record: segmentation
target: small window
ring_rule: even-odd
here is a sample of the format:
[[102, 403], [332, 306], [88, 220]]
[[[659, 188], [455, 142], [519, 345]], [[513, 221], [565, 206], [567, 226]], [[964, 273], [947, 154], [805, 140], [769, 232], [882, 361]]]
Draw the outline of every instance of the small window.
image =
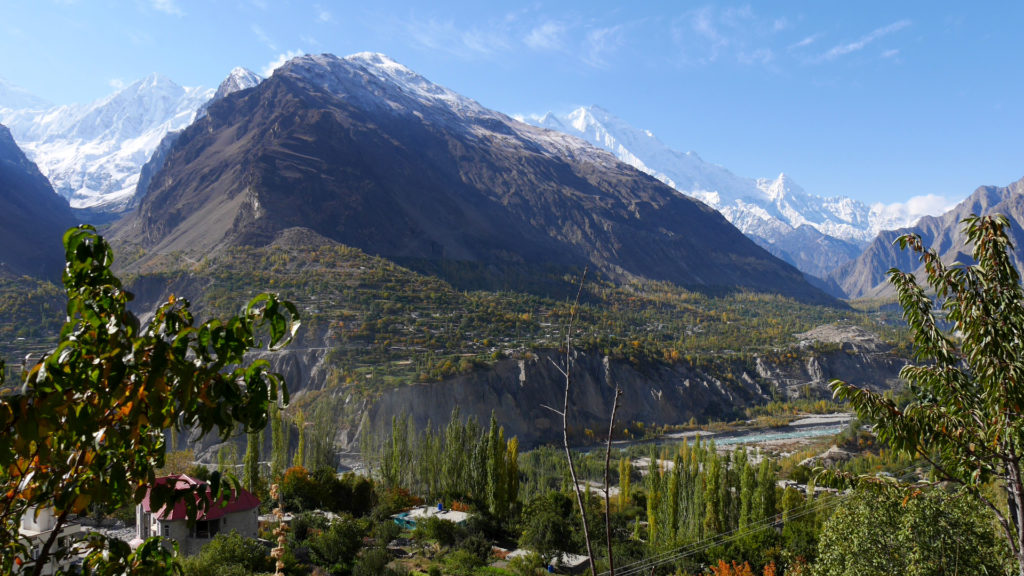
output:
[[163, 537], [169, 537], [169, 525], [167, 524], [162, 524], [162, 533]]

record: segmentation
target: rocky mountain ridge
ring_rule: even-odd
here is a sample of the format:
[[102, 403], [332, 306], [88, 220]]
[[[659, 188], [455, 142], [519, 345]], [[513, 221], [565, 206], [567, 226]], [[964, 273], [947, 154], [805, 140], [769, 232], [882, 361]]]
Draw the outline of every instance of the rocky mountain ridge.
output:
[[[128, 210], [136, 208], [146, 194], [153, 177], [162, 167], [174, 145], [184, 128], [177, 130], [170, 130], [162, 138], [146, 162], [141, 166], [135, 190], [127, 205]], [[235, 67], [220, 84], [211, 99], [204, 103], [197, 112], [197, 116], [201, 117], [206, 114], [206, 109], [213, 103], [229, 95], [239, 91], [251, 88], [259, 84], [264, 78], [249, 70], [241, 67]]]
[[868, 206], [857, 200], [845, 197], [822, 197], [808, 193], [784, 173], [775, 178], [754, 179], [737, 176], [724, 167], [704, 161], [694, 152], [681, 153], [666, 146], [651, 131], [642, 131], [597, 106], [579, 108], [564, 116], [549, 113], [540, 117], [527, 118], [531, 123], [577, 136], [616, 155], [619, 159], [657, 178], [682, 193], [702, 201], [722, 212], [728, 220], [763, 247], [808, 274], [823, 278], [838, 265], [859, 255], [861, 249], [880, 231], [898, 225], [907, 225], [923, 214], [890, 213], [883, 205]]
[[769, 291], [825, 302], [829, 299], [806, 283], [798, 271], [769, 256], [708, 207], [687, 198], [577, 138], [523, 124], [431, 82], [380, 54], [360, 54], [343, 59], [328, 55], [298, 57], [255, 88], [220, 99], [177, 140], [137, 211], [117, 225], [117, 238], [139, 244], [152, 253], [181, 252], [195, 258], [240, 244], [261, 245], [287, 227], [306, 226], [329, 239], [423, 269], [456, 261], [500, 270], [518, 266], [593, 267], [611, 279], [647, 278], [696, 287]]
[[894, 242], [901, 235], [915, 233], [922, 237], [925, 246], [937, 250], [944, 262], [973, 262], [964, 243], [962, 220], [972, 214], [980, 215], [1001, 214], [1007, 216], [1011, 224], [1011, 237], [1015, 239], [1014, 262], [1019, 271], [1024, 263], [1024, 227], [1024, 178], [1004, 187], [982, 186], [954, 208], [941, 216], [923, 217], [915, 226], [882, 232], [870, 243], [860, 256], [835, 270], [830, 277], [850, 298], [889, 298], [896, 295], [887, 279], [887, 272], [892, 268], [913, 272], [920, 278], [924, 277], [917, 255], [908, 250], [901, 250]]

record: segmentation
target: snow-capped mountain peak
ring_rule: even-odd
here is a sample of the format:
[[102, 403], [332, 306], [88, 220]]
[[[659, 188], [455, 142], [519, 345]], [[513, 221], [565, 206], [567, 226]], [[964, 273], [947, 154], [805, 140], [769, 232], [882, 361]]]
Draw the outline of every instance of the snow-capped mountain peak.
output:
[[9, 109], [0, 111], [0, 122], [9, 126], [20, 146], [48, 178], [57, 192], [69, 199], [73, 207], [118, 211], [127, 205], [134, 193], [141, 168], [167, 132], [183, 128], [192, 122], [201, 106], [213, 96], [213, 90], [194, 87], [183, 87], [160, 74], [152, 74], [88, 105], [66, 105], [43, 110]]
[[[649, 130], [639, 130], [596, 105], [577, 109], [565, 115], [547, 114], [525, 118], [535, 125], [572, 134], [612, 153], [621, 160], [661, 180], [682, 193], [699, 199], [717, 209], [743, 232], [771, 250], [780, 251], [779, 246], [791, 241], [786, 239], [803, 226], [808, 226], [820, 234], [838, 239], [851, 247], [866, 244], [881, 230], [910, 224], [925, 213], [917, 205], [901, 204], [868, 206], [852, 198], [819, 196], [808, 193], [787, 174], [781, 172], [778, 177], [754, 179], [737, 176], [725, 168], [702, 160], [694, 151], [682, 153], [666, 146]], [[802, 268], [806, 272], [819, 275], [825, 271], [812, 266]], [[778, 253], [799, 266], [801, 257]], [[806, 232], [800, 232], [800, 238], [807, 238]]]
[[441, 126], [445, 130], [462, 132], [472, 138], [487, 138], [491, 146], [501, 146], [503, 142], [523, 138], [533, 141], [551, 154], [570, 154], [576, 157], [588, 156], [600, 162], [615, 160], [605, 152], [561, 131], [541, 130], [532, 125], [517, 122], [507, 115], [488, 109], [471, 99], [434, 83], [384, 55], [376, 53], [359, 53], [343, 58], [328, 54], [298, 56], [277, 69], [274, 74], [290, 77], [322, 93], [327, 101], [342, 98], [367, 109], [383, 110], [389, 113], [415, 116], [423, 123]]
[[763, 201], [765, 196], [752, 179], [738, 177], [723, 167], [705, 162], [694, 152], [683, 153], [672, 149], [663, 143], [649, 130], [637, 129], [596, 105], [577, 109], [563, 116], [548, 113], [541, 117], [528, 117], [526, 121], [550, 129], [563, 131], [582, 138], [599, 147], [611, 152], [621, 160], [655, 177], [683, 193], [701, 200], [708, 204], [721, 210], [723, 206], [747, 199]]
[[792, 189], [795, 185], [791, 178], [784, 173], [780, 173], [778, 177], [774, 180], [770, 179], [762, 178], [757, 179], [758, 188], [765, 192], [770, 200], [776, 202], [786, 196]]
[[252, 71], [242, 67], [234, 67], [227, 77], [219, 86], [213, 97], [213, 101], [222, 98], [232, 93], [253, 87], [259, 84], [264, 78]]
[[[621, 160], [661, 180], [682, 193], [701, 200], [717, 209], [744, 233], [770, 249], [782, 244], [783, 240], [802, 226], [810, 226], [822, 234], [857, 244], [867, 242], [876, 232], [869, 219], [870, 209], [861, 203], [847, 198], [823, 198], [806, 193], [788, 174], [781, 173], [775, 178], [756, 179], [740, 177], [723, 167], [705, 161], [694, 151], [684, 153], [671, 149], [657, 138], [652, 131], [637, 129], [602, 108], [591, 106], [577, 109], [566, 115], [547, 114], [526, 120], [538, 125], [578, 136], [601, 148], [611, 152]], [[815, 269], [811, 273], [822, 274], [823, 270]], [[786, 258], [799, 264], [799, 258]]]
[[331, 94], [347, 94], [353, 97], [364, 97], [363, 104], [401, 109], [424, 107], [435, 109], [445, 109], [466, 117], [490, 117], [495, 115], [474, 101], [444, 87], [433, 83], [401, 64], [383, 54], [364, 52], [341, 58], [328, 54], [298, 56], [278, 69], [275, 73], [295, 76]]

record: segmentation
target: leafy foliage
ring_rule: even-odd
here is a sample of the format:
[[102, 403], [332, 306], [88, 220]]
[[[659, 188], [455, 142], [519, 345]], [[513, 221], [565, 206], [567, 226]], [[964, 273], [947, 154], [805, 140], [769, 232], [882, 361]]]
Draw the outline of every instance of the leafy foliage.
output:
[[978, 499], [963, 491], [948, 495], [938, 489], [915, 491], [909, 496], [897, 487], [865, 484], [857, 489], [852, 497], [844, 501], [825, 524], [819, 544], [819, 556], [814, 573], [823, 576], [857, 575], [862, 576], [901, 574], [920, 576], [963, 573], [980, 574], [1006, 574], [1009, 566], [1005, 546], [997, 538], [991, 527], [992, 518]]
[[362, 538], [368, 533], [369, 527], [366, 521], [343, 516], [338, 518], [331, 522], [328, 528], [312, 536], [308, 541], [308, 545], [311, 558], [316, 565], [326, 567], [331, 574], [349, 574], [356, 560], [356, 556], [361, 547]]
[[560, 552], [577, 552], [581, 547], [575, 535], [580, 524], [578, 511], [572, 499], [563, 492], [550, 492], [535, 497], [528, 503], [524, 515], [524, 522], [522, 534], [519, 542], [521, 546], [540, 553], [544, 558]]
[[[273, 350], [289, 343], [299, 325], [296, 307], [265, 293], [253, 299], [239, 316], [196, 324], [187, 300], [172, 298], [158, 307], [145, 328], [127, 307], [131, 297], [111, 270], [113, 254], [108, 244], [89, 226], [69, 230], [64, 237], [67, 261], [63, 281], [67, 297], [66, 317], [57, 347], [23, 375], [24, 387], [0, 399], [0, 572], [11, 572], [15, 558], [26, 556], [17, 532], [21, 517], [33, 509], [52, 508], [58, 524], [32, 568], [39, 574], [61, 528], [72, 515], [85, 513], [93, 503], [113, 509], [138, 503], [154, 483], [156, 469], [164, 465], [165, 443], [164, 429], [200, 429], [204, 434], [216, 428], [225, 439], [237, 428], [256, 431], [266, 424], [268, 407], [286, 392], [282, 379], [269, 372], [267, 360], [245, 363], [244, 353], [267, 342]], [[90, 541], [91, 557], [87, 564], [101, 574], [110, 570], [103, 565], [136, 569], [146, 560], [163, 566], [168, 560], [149, 544], [132, 554], [125, 548], [96, 537]], [[198, 515], [197, 498], [176, 493], [169, 487], [153, 490], [152, 501], [155, 508], [175, 497], [184, 499], [191, 517]], [[217, 495], [223, 482], [215, 475], [210, 486]]]
[[900, 453], [927, 458], [941, 478], [959, 483], [983, 498], [980, 487], [995, 477], [1003, 481], [1007, 512], [990, 500], [984, 499], [996, 515], [1023, 575], [1024, 569], [1024, 482], [1020, 465], [1024, 442], [1024, 290], [1010, 256], [1012, 245], [1007, 233], [1009, 221], [1003, 216], [965, 218], [964, 230], [975, 264], [945, 266], [935, 251], [926, 249], [916, 234], [899, 237], [899, 245], [919, 253], [927, 274], [926, 281], [935, 301], [913, 275], [893, 269], [889, 280], [895, 285], [904, 314], [913, 334], [917, 364], [905, 366], [900, 376], [908, 382], [915, 399], [902, 408], [892, 399], [837, 381], [831, 383], [836, 396], [850, 401], [862, 418], [873, 421], [878, 437]]
[[370, 479], [351, 473], [347, 473], [341, 477], [337, 477], [333, 470], [322, 469], [312, 474], [302, 467], [294, 467], [288, 469], [283, 476], [280, 486], [281, 494], [285, 509], [293, 511], [325, 510], [337, 513], [347, 512], [357, 516], [364, 516], [370, 512], [376, 503], [373, 483]]
[[206, 544], [198, 555], [185, 558], [182, 562], [182, 567], [186, 576], [233, 576], [272, 571], [274, 566], [266, 547], [256, 540], [242, 537], [236, 531], [229, 534], [219, 533], [210, 542]]

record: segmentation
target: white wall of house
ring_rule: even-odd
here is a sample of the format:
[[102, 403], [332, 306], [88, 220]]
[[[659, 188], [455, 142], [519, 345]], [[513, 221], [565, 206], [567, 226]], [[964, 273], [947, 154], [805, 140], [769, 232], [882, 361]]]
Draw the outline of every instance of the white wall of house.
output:
[[[36, 514], [37, 509], [31, 507], [21, 519], [20, 532], [22, 538], [29, 550], [29, 555], [32, 560], [37, 559], [45, 543], [56, 526], [56, 518], [51, 509], [42, 509]], [[76, 523], [70, 523], [63, 526], [50, 550], [51, 555], [55, 554], [60, 550], [66, 550], [80, 537], [83, 530], [81, 525]], [[58, 567], [64, 570], [70, 569], [72, 559], [69, 557], [58, 563], [51, 560], [44, 566], [42, 572], [43, 576], [49, 576], [55, 573]], [[20, 571], [16, 565], [15, 573]]]
[[218, 519], [210, 521], [197, 521], [195, 526], [190, 529], [186, 520], [164, 520], [144, 510], [141, 505], [137, 507], [137, 536], [142, 539], [157, 535], [176, 541], [179, 547], [179, 555], [195, 555], [218, 533], [229, 533], [234, 531], [247, 538], [255, 538], [258, 534], [258, 509], [254, 509], [230, 513]]

